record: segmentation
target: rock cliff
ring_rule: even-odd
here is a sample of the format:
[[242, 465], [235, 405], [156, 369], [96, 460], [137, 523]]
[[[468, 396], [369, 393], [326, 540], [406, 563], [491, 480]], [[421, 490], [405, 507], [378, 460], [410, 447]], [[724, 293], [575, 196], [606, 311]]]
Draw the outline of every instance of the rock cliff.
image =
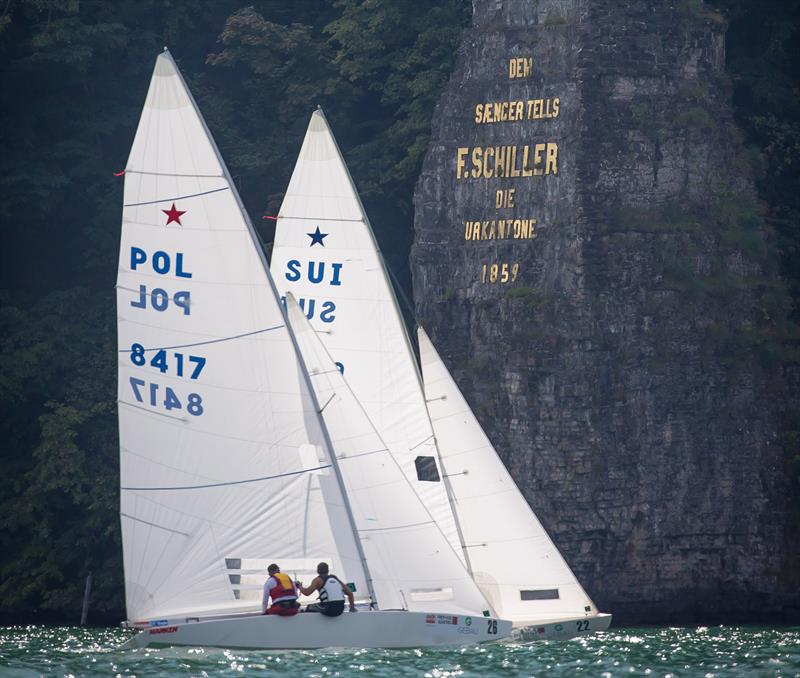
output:
[[475, 0], [473, 27], [465, 32], [453, 74], [434, 115], [431, 145], [415, 192], [415, 238], [411, 263], [417, 313], [525, 495], [592, 597], [621, 622], [780, 620], [797, 614], [798, 567], [789, 537], [792, 528], [784, 445], [791, 400], [781, 364], [780, 328], [786, 316], [786, 298], [755, 197], [748, 158], [732, 118], [725, 67], [724, 20], [697, 0], [656, 3], [639, 0]]

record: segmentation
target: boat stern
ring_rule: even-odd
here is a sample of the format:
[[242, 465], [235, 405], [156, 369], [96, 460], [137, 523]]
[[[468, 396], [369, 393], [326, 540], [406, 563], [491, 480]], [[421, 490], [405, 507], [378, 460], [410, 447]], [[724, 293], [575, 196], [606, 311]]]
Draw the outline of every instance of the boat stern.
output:
[[538, 640], [564, 640], [593, 633], [608, 630], [613, 616], [607, 613], [599, 613], [595, 615], [571, 618], [560, 620], [543, 622], [529, 621], [515, 622], [512, 634], [514, 639], [523, 642], [528, 642]]

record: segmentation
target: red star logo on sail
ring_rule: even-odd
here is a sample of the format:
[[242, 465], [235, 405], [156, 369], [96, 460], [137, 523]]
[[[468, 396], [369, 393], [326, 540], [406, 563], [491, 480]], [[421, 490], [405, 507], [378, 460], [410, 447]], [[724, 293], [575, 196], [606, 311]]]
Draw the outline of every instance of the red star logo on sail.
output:
[[176, 222], [177, 224], [182, 226], [180, 219], [181, 216], [187, 212], [176, 209], [175, 203], [173, 201], [171, 208], [168, 210], [162, 210], [167, 216], [167, 221], [166, 225], [169, 225], [171, 223]]

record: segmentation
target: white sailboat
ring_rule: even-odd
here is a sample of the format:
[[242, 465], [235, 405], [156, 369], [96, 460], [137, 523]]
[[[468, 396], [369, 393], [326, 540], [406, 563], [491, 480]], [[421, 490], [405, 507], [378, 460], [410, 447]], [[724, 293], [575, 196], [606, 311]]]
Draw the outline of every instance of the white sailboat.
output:
[[318, 109], [312, 116], [278, 217], [271, 267], [279, 292], [294, 294], [352, 391], [414, 490], [437, 521], [495, 615], [511, 620], [524, 638], [566, 638], [608, 628], [612, 615], [600, 613], [575, 577], [516, 486], [423, 330], [418, 330], [422, 370], [420, 374], [384, 263], [358, 194], [323, 113]]
[[[159, 54], [126, 169], [117, 294], [122, 537], [128, 626], [139, 631], [126, 645], [207, 645], [244, 648], [389, 647], [456, 645], [508, 637], [511, 622], [482, 616], [486, 601], [424, 506], [409, 486], [360, 407], [341, 383], [321, 380], [327, 368], [315, 334], [299, 327], [303, 351], [281, 307], [258, 240], [216, 146], [170, 54]], [[287, 618], [260, 615], [261, 589], [271, 560], [296, 577], [308, 578], [321, 560], [353, 588], [363, 610], [332, 619], [313, 613]], [[324, 415], [327, 408], [338, 413], [335, 421]], [[416, 547], [415, 558], [407, 554], [409, 543]]]

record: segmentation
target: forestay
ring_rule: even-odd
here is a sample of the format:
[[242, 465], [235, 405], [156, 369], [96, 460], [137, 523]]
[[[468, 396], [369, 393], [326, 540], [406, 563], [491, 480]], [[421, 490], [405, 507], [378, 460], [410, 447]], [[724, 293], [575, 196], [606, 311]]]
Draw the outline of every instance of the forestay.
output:
[[458, 554], [463, 559], [452, 512], [438, 465], [438, 457], [415, 360], [376, 241], [346, 166], [321, 109], [313, 113], [277, 221], [271, 269], [280, 294], [293, 293], [393, 455]]
[[380, 608], [460, 614], [481, 614], [487, 607], [486, 602], [436, 522], [420, 500], [397, 462], [392, 455], [290, 292], [287, 296], [288, 316], [325, 423], [355, 520]]
[[121, 514], [127, 610], [131, 620], [231, 612], [258, 607], [265, 563], [273, 560], [307, 572], [320, 560], [328, 560], [334, 572], [367, 592], [355, 541], [330, 464], [318, 418], [260, 250], [220, 156], [169, 53], [159, 55], [125, 173], [124, 205], [117, 289], [119, 368], [118, 394], [121, 455]]
[[423, 329], [419, 327], [418, 335], [426, 399], [454, 500], [454, 506], [466, 547], [468, 565], [475, 581], [490, 603], [495, 614], [516, 623], [592, 615], [598, 613], [596, 608], [573, 574], [520, 492]]

